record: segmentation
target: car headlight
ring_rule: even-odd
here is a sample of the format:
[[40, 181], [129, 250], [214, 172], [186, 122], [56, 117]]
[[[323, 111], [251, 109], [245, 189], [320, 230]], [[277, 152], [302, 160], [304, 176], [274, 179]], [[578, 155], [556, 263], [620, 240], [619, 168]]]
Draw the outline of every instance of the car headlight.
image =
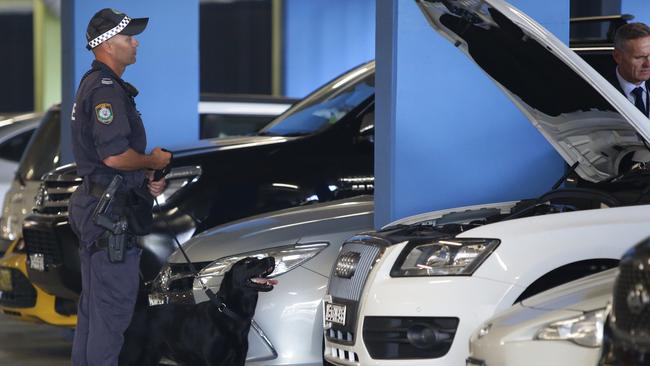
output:
[[23, 239], [21, 238], [16, 244], [16, 245], [13, 250], [14, 253], [24, 253], [25, 251], [25, 243]]
[[602, 343], [604, 322], [606, 318], [606, 308], [601, 309], [585, 313], [582, 315], [547, 324], [538, 330], [534, 338], [537, 340], [555, 340], [570, 341], [578, 345], [586, 347], [600, 347]]
[[169, 286], [172, 280], [172, 271], [170, 266], [167, 262], [163, 267], [158, 274], [154, 280], [152, 284], [152, 292], [165, 292], [169, 291]]
[[259, 258], [270, 257], [274, 257], [275, 261], [275, 270], [266, 277], [271, 278], [279, 276], [299, 266], [315, 256], [330, 244], [322, 242], [320, 243], [299, 244], [270, 248], [264, 250], [238, 254], [233, 256], [226, 257], [216, 260], [199, 272], [198, 281], [195, 281], [195, 290], [201, 290], [200, 283], [211, 288], [218, 288], [224, 275], [231, 267], [235, 263], [241, 259], [248, 257], [255, 257]]
[[13, 215], [7, 215], [0, 218], [0, 238], [7, 240], [15, 240], [20, 234], [21, 227], [18, 224], [18, 219]]
[[156, 197], [158, 204], [162, 206], [169, 202], [173, 196], [179, 192], [180, 190], [188, 185], [198, 181], [202, 173], [202, 168], [199, 166], [185, 166], [173, 168], [171, 170], [165, 177], [167, 185], [165, 190], [163, 193]]
[[391, 271], [391, 277], [439, 276], [471, 275], [480, 265], [495, 249], [499, 245], [500, 241], [496, 239], [475, 239], [458, 238], [449, 240], [423, 241], [412, 240], [403, 250]]
[[[194, 273], [187, 263], [176, 263], [172, 264], [166, 263], [162, 268], [151, 284], [151, 293], [167, 293], [177, 291], [191, 291]], [[198, 272], [211, 262], [193, 262], [193, 266]]]

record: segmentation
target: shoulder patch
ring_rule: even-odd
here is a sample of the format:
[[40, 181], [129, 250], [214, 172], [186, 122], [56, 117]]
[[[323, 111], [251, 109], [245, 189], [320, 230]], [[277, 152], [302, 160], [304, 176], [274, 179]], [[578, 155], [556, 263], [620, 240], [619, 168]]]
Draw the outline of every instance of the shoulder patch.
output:
[[113, 116], [112, 105], [109, 103], [100, 103], [95, 106], [96, 117], [99, 122], [106, 125], [110, 124], [113, 120]]
[[102, 78], [101, 80], [101, 84], [106, 85], [111, 85], [113, 84], [113, 80], [109, 78]]

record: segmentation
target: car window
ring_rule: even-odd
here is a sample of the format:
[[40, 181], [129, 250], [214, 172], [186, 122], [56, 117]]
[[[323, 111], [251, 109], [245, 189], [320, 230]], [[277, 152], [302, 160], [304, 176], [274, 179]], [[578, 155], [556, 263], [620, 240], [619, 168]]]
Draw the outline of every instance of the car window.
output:
[[283, 114], [262, 130], [260, 134], [286, 136], [295, 136], [312, 134], [320, 131], [338, 122], [349, 112], [374, 95], [374, 72], [358, 74], [355, 75], [353, 71], [323, 87]]
[[359, 135], [374, 135], [374, 129], [375, 115], [374, 106], [365, 112], [361, 118], [361, 122], [359, 130]]
[[55, 110], [49, 112], [44, 116], [43, 120], [32, 137], [19, 163], [18, 172], [24, 180], [40, 180], [41, 176], [59, 166], [60, 124], [60, 112]]
[[19, 161], [34, 131], [33, 128], [29, 130], [21, 133], [8, 139], [8, 140], [0, 144], [0, 158], [3, 159], [16, 162], [20, 162]]

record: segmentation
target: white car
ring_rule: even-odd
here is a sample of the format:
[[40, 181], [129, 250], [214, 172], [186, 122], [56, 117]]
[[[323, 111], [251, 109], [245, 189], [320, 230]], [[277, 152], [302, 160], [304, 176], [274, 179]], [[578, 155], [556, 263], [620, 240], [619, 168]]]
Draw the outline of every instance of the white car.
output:
[[546, 366], [550, 364], [557, 366], [595, 366], [599, 358], [602, 343], [607, 304], [611, 301], [613, 285], [619, 269], [611, 269], [557, 287], [527, 299], [489, 320], [473, 333], [470, 340], [470, 356], [465, 363], [469, 366], [488, 366], [492, 365], [509, 366]]
[[[528, 297], [558, 285], [615, 266], [630, 243], [638, 242], [650, 234], [649, 161], [650, 124], [643, 114], [594, 69], [540, 25], [502, 0], [468, 1], [421, 1], [417, 2], [432, 27], [455, 45], [488, 74], [572, 168], [548, 193], [533, 199], [452, 209], [418, 215], [394, 222], [378, 232], [355, 236], [346, 242], [333, 269], [324, 303], [325, 360], [338, 365], [462, 365], [468, 356], [468, 342], [472, 331], [493, 315]], [[490, 123], [487, 117], [479, 123]]]

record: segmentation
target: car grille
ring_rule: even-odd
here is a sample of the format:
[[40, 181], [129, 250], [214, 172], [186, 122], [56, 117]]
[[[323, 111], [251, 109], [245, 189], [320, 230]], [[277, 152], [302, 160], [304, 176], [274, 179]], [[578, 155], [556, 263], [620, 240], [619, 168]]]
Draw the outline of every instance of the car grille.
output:
[[631, 337], [642, 337], [650, 340], [649, 328], [650, 330], [650, 269], [647, 265], [649, 258], [635, 258], [632, 260], [626, 260], [622, 261], [619, 267], [620, 272], [615, 284], [612, 311], [614, 321], [613, 326], [617, 333]]
[[34, 211], [45, 215], [67, 215], [69, 200], [72, 194], [82, 182], [82, 178], [75, 175], [49, 175], [45, 177], [37, 193]]
[[7, 268], [11, 273], [12, 291], [0, 291], [0, 305], [11, 308], [27, 308], [35, 306], [36, 300], [36, 291], [35, 289], [25, 275], [17, 269]]
[[30, 254], [43, 254], [45, 267], [55, 266], [61, 264], [63, 260], [61, 252], [61, 247], [58, 242], [56, 234], [52, 229], [44, 229], [41, 225], [37, 228], [31, 226], [27, 224], [23, 228], [23, 235], [25, 243], [25, 249], [29, 257]]
[[348, 253], [358, 253], [358, 260], [355, 272], [350, 278], [344, 278], [336, 275], [336, 265], [331, 274], [328, 292], [333, 298], [350, 300], [358, 302], [361, 296], [362, 291], [373, 264], [378, 258], [381, 250], [380, 247], [367, 245], [359, 243], [346, 243], [341, 250], [337, 262]]
[[[331, 296], [332, 302], [346, 307], [346, 320], [344, 326], [334, 323], [330, 329], [326, 330], [325, 335], [330, 342], [348, 345], [354, 344], [356, 326], [358, 319], [358, 308], [363, 289], [374, 264], [381, 258], [384, 246], [376, 244], [374, 238], [366, 236], [355, 236], [343, 245], [331, 274], [328, 289], [328, 295]], [[358, 356], [353, 352], [349, 352], [342, 349], [334, 348], [330, 350], [332, 356], [350, 362], [358, 362]]]

